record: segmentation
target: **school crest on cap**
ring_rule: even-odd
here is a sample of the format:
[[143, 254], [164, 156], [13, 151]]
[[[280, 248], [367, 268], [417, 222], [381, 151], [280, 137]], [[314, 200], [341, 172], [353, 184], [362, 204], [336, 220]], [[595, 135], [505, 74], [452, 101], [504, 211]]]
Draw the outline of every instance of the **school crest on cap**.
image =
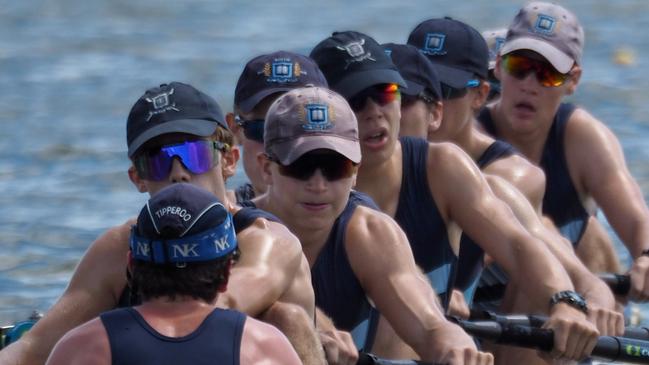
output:
[[548, 15], [542, 14], [538, 14], [535, 22], [534, 23], [534, 32], [539, 33], [545, 35], [552, 35], [555, 29], [557, 23], [554, 17]]
[[361, 37], [361, 39], [348, 43], [342, 46], [337, 46], [336, 48], [342, 51], [346, 51], [351, 58], [346, 60], [345, 70], [353, 63], [365, 61], [365, 60], [376, 61], [372, 56], [372, 52], [367, 52], [364, 47], [365, 39]]
[[272, 63], [265, 63], [263, 69], [257, 73], [262, 74], [267, 78], [266, 81], [270, 83], [282, 83], [297, 82], [300, 76], [308, 74], [302, 68], [299, 62], [294, 62], [289, 58], [277, 58], [272, 61]]
[[424, 45], [422, 49], [422, 53], [429, 55], [445, 55], [447, 52], [443, 50], [446, 37], [446, 34], [436, 33], [427, 33], [426, 36]]
[[181, 111], [176, 107], [175, 102], [171, 103], [171, 96], [174, 92], [174, 88], [171, 88], [169, 91], [161, 93], [155, 96], [151, 97], [147, 97], [145, 100], [153, 105], [153, 109], [148, 111], [148, 115], [145, 121], [148, 121], [155, 115], [163, 113], [170, 110], [177, 111]]
[[303, 129], [310, 132], [317, 131], [325, 131], [333, 128], [335, 126], [331, 122], [334, 118], [334, 114], [329, 105], [323, 104], [306, 104], [299, 117], [305, 122], [302, 126]]

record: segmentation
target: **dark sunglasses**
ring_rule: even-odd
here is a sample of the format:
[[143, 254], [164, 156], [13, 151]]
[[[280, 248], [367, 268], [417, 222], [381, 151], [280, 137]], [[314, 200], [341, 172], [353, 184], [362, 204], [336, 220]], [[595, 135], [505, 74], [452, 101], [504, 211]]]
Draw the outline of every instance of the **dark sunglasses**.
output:
[[289, 165], [283, 165], [274, 158], [269, 156], [270, 159], [278, 164], [281, 175], [304, 181], [309, 180], [318, 168], [328, 181], [334, 181], [351, 177], [354, 173], [356, 164], [341, 154], [335, 153], [306, 153]]
[[169, 175], [174, 158], [178, 157], [181, 162], [187, 170], [194, 174], [202, 174], [214, 167], [217, 161], [217, 155], [216, 151], [223, 151], [227, 149], [227, 145], [221, 142], [202, 140], [196, 140], [176, 144], [164, 145], [159, 147], [148, 149], [134, 157], [134, 165], [140, 177], [147, 180], [160, 181], [166, 179]]
[[558, 71], [548, 62], [527, 57], [523, 55], [515, 53], [510, 53], [502, 56], [502, 61], [503, 69], [509, 74], [518, 79], [524, 79], [530, 72], [534, 72], [535, 75], [540, 84], [545, 87], [557, 87], [563, 85], [566, 80], [571, 76], [570, 72], [563, 74]]
[[409, 107], [414, 104], [417, 100], [421, 100], [427, 104], [432, 104], [438, 100], [428, 92], [426, 90], [422, 90], [418, 95], [409, 95], [402, 92], [401, 99], [401, 107]]
[[383, 106], [395, 100], [399, 100], [401, 95], [398, 84], [383, 84], [372, 86], [363, 90], [352, 97], [348, 101], [352, 109], [356, 112], [362, 110], [365, 106], [367, 99], [370, 98], [379, 105]]
[[235, 123], [243, 129], [245, 137], [258, 142], [263, 143], [264, 129], [264, 119], [245, 120], [236, 114], [235, 119]]
[[461, 88], [457, 88], [451, 87], [443, 83], [441, 84], [442, 98], [445, 100], [455, 99], [463, 97], [467, 95], [469, 89], [478, 87], [480, 84], [480, 80], [476, 79], [471, 79], [466, 83], [465, 87]]

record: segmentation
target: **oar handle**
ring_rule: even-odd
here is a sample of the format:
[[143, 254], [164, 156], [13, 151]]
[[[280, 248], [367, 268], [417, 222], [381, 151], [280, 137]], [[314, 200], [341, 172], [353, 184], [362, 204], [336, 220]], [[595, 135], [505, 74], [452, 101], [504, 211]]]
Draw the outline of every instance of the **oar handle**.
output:
[[371, 353], [359, 352], [359, 358], [356, 365], [443, 365], [441, 364], [436, 364], [430, 363], [414, 360], [400, 360], [382, 359]]
[[614, 294], [621, 296], [625, 296], [629, 294], [631, 283], [630, 276], [623, 274], [605, 273], [601, 273], [597, 276], [606, 283], [611, 289]]
[[[533, 348], [545, 351], [551, 351], [554, 343], [553, 331], [549, 329], [537, 328], [521, 325], [505, 325], [492, 321], [478, 321], [474, 322], [455, 319], [458, 324], [471, 335], [502, 344]], [[600, 336], [591, 356], [604, 359], [608, 361], [621, 361], [636, 364], [649, 364], [649, 342], [632, 338], [608, 336]]]

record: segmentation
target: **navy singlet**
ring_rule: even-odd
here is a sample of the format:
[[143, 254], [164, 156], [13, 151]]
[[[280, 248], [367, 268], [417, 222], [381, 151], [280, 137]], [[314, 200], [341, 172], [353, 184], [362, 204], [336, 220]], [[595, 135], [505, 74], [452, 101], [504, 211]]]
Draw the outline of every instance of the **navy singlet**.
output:
[[[237, 211], [233, 216], [233, 225], [237, 234], [244, 230], [254, 222], [258, 218], [264, 218], [270, 221], [282, 223], [279, 219], [270, 213], [253, 207], [245, 207]], [[127, 285], [121, 293], [118, 304], [118, 308], [134, 306], [141, 304], [141, 298], [131, 292], [130, 287]]]
[[134, 308], [120, 308], [101, 314], [100, 318], [106, 330], [109, 341], [113, 365], [173, 365], [177, 364], [216, 365], [239, 365], [241, 341], [246, 316], [239, 312], [230, 310], [216, 309], [209, 314], [195, 331], [183, 337], [168, 337], [161, 334], [151, 327]]
[[[483, 269], [484, 259], [484, 252], [481, 247], [474, 242], [470, 237], [463, 233], [461, 237], [457, 274], [454, 287], [464, 292], [466, 303], [470, 306]], [[517, 153], [515, 148], [506, 142], [496, 140], [487, 148], [476, 162], [477, 166], [482, 170], [496, 160], [510, 156]]]
[[445, 222], [441, 216], [430, 191], [427, 174], [428, 141], [419, 138], [401, 137], [400, 141], [402, 146], [403, 160], [402, 182], [397, 209], [394, 218], [405, 232], [410, 243], [416, 263], [426, 274], [439, 297], [443, 307], [447, 309], [450, 298], [450, 292], [454, 279], [457, 257], [453, 251], [448, 238]]
[[[575, 248], [586, 229], [590, 215], [583, 205], [569, 174], [565, 153], [565, 129], [570, 117], [576, 108], [573, 104], [562, 103], [557, 112], [547, 138], [540, 163], [540, 167], [544, 170], [546, 177], [546, 189], [543, 201], [543, 213], [551, 218], [563, 236], [570, 240]], [[489, 109], [485, 107], [480, 112], [478, 119], [484, 127], [491, 135], [498, 137], [494, 122], [491, 116]]]

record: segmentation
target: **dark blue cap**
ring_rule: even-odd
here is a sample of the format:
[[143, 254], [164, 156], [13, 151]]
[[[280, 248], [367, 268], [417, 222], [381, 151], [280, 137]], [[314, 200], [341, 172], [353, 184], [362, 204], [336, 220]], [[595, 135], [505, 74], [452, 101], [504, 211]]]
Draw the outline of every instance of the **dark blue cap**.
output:
[[244, 112], [250, 112], [261, 101], [268, 96], [280, 92], [285, 92], [300, 87], [310, 85], [324, 87], [328, 87], [327, 81], [315, 62], [307, 56], [287, 51], [278, 51], [273, 53], [261, 55], [250, 60], [245, 66], [240, 76], [235, 89], [234, 104]]
[[451, 87], [459, 89], [467, 87], [469, 82], [477, 77], [486, 80], [488, 73], [489, 53], [485, 40], [477, 30], [462, 22], [446, 17], [447, 18], [429, 19], [419, 24], [410, 34], [407, 43], [416, 47], [435, 65], [441, 82]]
[[190, 85], [178, 82], [170, 82], [147, 90], [136, 102], [129, 113], [127, 124], [127, 134], [128, 154], [129, 158], [146, 142], [160, 135], [170, 133], [185, 133], [205, 137], [212, 135], [218, 126], [228, 129], [222, 110], [216, 101], [211, 97]]
[[310, 56], [318, 65], [327, 79], [331, 89], [339, 93], [347, 99], [352, 97], [361, 91], [369, 87], [380, 84], [396, 83], [403, 87], [407, 86], [391, 59], [385, 53], [382, 47], [371, 37], [363, 33], [352, 31], [335, 32], [329, 37], [319, 43], [311, 52]]
[[215, 195], [192, 184], [182, 183], [176, 183], [161, 190], [154, 195], [142, 209], [138, 217], [137, 223], [133, 228], [129, 243], [134, 259], [162, 264], [167, 263], [181, 263], [207, 261], [217, 259], [233, 252], [237, 246], [236, 236], [231, 215]]
[[429, 93], [437, 100], [441, 100], [441, 88], [439, 78], [434, 66], [417, 48], [411, 45], [403, 44], [387, 43], [382, 45], [397, 67], [402, 77], [407, 81], [408, 88], [401, 91], [404, 94], [418, 96], [424, 89]]

